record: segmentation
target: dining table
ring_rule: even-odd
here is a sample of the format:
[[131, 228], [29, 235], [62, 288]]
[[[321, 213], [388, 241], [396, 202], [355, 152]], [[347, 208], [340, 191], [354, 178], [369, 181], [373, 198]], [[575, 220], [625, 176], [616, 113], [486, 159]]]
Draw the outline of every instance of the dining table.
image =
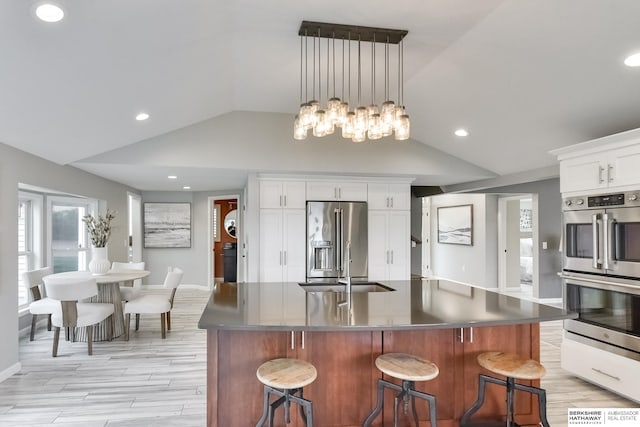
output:
[[[143, 278], [149, 275], [151, 271], [141, 270], [122, 270], [114, 271], [110, 270], [104, 274], [93, 274], [88, 271], [72, 271], [56, 273], [46, 276], [45, 279], [49, 278], [62, 279], [86, 279], [91, 278], [95, 279], [98, 286], [98, 294], [88, 300], [89, 302], [114, 303], [114, 325], [113, 338], [123, 335], [125, 326], [122, 299], [120, 291], [120, 286], [132, 286], [134, 280]], [[93, 336], [93, 341], [104, 341], [108, 340], [109, 318], [95, 325]], [[73, 335], [75, 341], [87, 341], [85, 328], [75, 328], [77, 329]]]

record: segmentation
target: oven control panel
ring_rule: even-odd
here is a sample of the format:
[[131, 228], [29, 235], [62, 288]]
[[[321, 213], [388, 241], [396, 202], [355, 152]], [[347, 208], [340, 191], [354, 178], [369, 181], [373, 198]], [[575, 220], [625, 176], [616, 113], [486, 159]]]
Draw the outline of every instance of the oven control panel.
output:
[[640, 191], [630, 192], [610, 194], [589, 196], [577, 196], [563, 199], [563, 210], [567, 211], [589, 209], [593, 209], [613, 207], [633, 207], [640, 206]]

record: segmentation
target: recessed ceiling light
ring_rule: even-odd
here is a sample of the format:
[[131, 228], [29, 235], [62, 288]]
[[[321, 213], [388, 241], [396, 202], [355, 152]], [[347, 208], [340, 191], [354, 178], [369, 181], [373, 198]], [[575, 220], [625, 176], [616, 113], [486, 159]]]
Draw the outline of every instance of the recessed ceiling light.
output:
[[458, 129], [453, 133], [457, 136], [461, 137], [465, 137], [469, 135], [468, 131], [464, 129]]
[[166, 178], [171, 179], [177, 179], [177, 176], [173, 175], [170, 175]]
[[58, 6], [53, 4], [45, 3], [38, 6], [35, 11], [36, 15], [40, 20], [51, 23], [57, 22], [63, 19], [64, 15], [64, 11]]
[[183, 188], [184, 190], [188, 190], [192, 188], [189, 186], [184, 186]]
[[143, 113], [139, 113], [136, 117], [137, 122], [138, 121], [142, 121], [146, 120], [150, 117], [148, 113], [147, 113], [141, 112]]
[[627, 57], [624, 62], [624, 64], [630, 67], [636, 67], [640, 66], [640, 53], [636, 53]]

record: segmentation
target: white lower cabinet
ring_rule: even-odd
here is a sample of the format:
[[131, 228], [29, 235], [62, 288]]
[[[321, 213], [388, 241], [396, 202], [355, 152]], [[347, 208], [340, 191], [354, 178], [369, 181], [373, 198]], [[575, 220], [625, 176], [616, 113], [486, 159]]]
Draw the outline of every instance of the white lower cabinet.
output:
[[561, 347], [561, 367], [581, 378], [636, 401], [640, 401], [640, 388], [636, 380], [640, 377], [640, 361], [609, 352], [583, 343], [564, 338]]
[[410, 280], [410, 211], [370, 210], [369, 215], [368, 258], [369, 280]]
[[306, 248], [305, 244], [306, 214], [304, 209], [260, 209], [260, 282], [304, 282], [306, 265], [305, 258]]

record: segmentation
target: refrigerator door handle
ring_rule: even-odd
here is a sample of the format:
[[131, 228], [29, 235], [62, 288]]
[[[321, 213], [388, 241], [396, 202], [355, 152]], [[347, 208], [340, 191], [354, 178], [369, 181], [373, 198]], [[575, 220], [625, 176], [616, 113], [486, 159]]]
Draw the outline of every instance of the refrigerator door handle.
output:
[[340, 240], [341, 236], [341, 218], [340, 209], [336, 208], [334, 211], [335, 225], [335, 235], [334, 242], [335, 248], [334, 252], [335, 258], [335, 267], [338, 272], [341, 270], [341, 244]]

